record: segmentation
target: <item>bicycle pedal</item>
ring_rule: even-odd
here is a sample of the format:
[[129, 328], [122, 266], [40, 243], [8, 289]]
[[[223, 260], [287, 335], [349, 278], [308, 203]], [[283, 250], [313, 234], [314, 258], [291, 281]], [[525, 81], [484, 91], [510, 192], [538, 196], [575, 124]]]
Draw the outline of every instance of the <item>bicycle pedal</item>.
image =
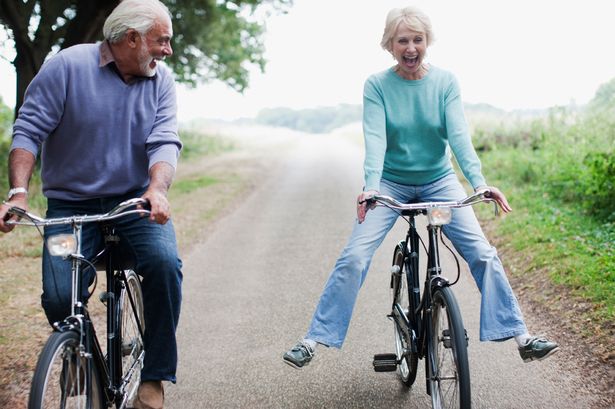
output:
[[389, 372], [397, 370], [397, 358], [396, 354], [392, 353], [387, 353], [385, 354], [375, 354], [373, 360], [373, 367], [376, 372]]

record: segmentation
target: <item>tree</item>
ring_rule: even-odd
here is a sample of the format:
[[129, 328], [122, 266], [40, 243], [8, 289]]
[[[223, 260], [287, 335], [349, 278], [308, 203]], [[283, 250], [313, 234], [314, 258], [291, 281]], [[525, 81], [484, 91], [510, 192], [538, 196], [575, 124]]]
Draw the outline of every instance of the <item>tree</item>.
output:
[[[255, 65], [263, 72], [265, 64], [263, 40], [264, 24], [253, 17], [258, 10], [267, 13], [274, 11], [286, 11], [292, 4], [293, 0], [163, 0], [173, 15], [174, 45], [174, 55], [166, 61], [175, 73], [178, 81], [192, 85], [217, 78], [225, 82], [238, 91], [242, 91], [248, 86], [250, 65]], [[76, 44], [94, 42], [102, 39], [102, 27], [106, 18], [120, 0], [0, 0], [0, 29], [5, 30], [16, 52], [16, 56], [12, 63], [15, 67], [17, 81], [15, 113], [21, 105], [26, 88], [38, 71], [48, 55]]]
[[605, 83], [601, 84], [593, 98], [589, 104], [591, 108], [596, 111], [602, 110], [611, 109], [615, 108], [615, 77], [609, 81]]

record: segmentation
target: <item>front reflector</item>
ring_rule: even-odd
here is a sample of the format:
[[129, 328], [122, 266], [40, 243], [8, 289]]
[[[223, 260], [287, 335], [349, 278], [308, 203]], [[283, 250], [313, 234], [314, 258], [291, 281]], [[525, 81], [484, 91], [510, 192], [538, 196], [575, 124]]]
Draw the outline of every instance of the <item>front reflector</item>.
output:
[[59, 256], [66, 257], [77, 252], [77, 244], [75, 236], [71, 234], [60, 234], [49, 237], [47, 241], [47, 247], [50, 254], [54, 256]]
[[450, 223], [452, 216], [452, 212], [451, 208], [445, 208], [436, 207], [428, 209], [428, 214], [429, 224], [438, 226], [443, 225]]

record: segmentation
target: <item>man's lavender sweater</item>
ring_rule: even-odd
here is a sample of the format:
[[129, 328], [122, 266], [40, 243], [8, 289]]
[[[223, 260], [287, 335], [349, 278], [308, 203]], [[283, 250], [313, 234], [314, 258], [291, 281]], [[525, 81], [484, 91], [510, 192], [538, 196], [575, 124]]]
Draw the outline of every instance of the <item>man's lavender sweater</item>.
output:
[[175, 85], [170, 71], [159, 65], [155, 77], [141, 78], [129, 84], [124, 83], [114, 68], [113, 62], [100, 66], [100, 48], [107, 43], [76, 45], [60, 52], [45, 63], [27, 89], [24, 102], [13, 128], [13, 140], [11, 149], [21, 148], [37, 155], [41, 146], [43, 193], [49, 198], [76, 200], [114, 196], [147, 186], [149, 182], [149, 170], [153, 164], [163, 161], [176, 167], [181, 144], [177, 130]]

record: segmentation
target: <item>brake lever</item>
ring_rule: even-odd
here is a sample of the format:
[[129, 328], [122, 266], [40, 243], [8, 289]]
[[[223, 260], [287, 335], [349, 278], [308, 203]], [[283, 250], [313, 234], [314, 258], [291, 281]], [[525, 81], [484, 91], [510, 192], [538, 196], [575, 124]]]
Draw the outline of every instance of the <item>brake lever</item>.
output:
[[20, 218], [27, 216], [27, 213], [25, 209], [15, 206], [11, 206], [8, 211], [7, 214], [11, 214], [19, 217]]

